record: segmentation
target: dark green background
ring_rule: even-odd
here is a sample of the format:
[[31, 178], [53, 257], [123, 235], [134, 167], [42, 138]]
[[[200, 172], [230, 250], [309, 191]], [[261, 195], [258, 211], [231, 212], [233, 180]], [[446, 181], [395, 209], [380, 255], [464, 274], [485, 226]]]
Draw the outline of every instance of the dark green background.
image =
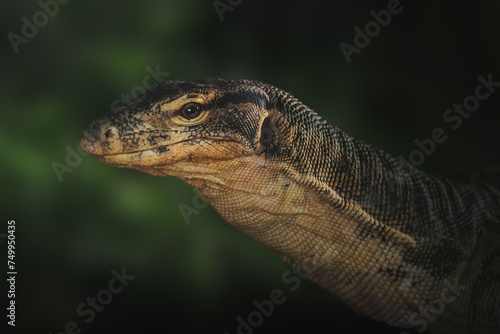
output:
[[[59, 7], [59, 11], [16, 55], [6, 37], [9, 32], [21, 33], [23, 15], [29, 19], [42, 8], [34, 1], [9, 1], [2, 10], [0, 24], [2, 34], [0, 91], [2, 112], [0, 127], [1, 191], [1, 234], [6, 232], [7, 219], [17, 220], [17, 332], [61, 332], [68, 321], [77, 321], [84, 333], [236, 333], [236, 317], [245, 317], [255, 309], [251, 301], [267, 299], [273, 289], [282, 289], [287, 299], [254, 333], [281, 333], [366, 331], [377, 328], [393, 334], [400, 331], [357, 315], [333, 295], [305, 280], [297, 291], [290, 291], [280, 276], [291, 267], [245, 235], [226, 225], [211, 207], [200, 210], [187, 225], [178, 209], [180, 204], [192, 205], [194, 191], [178, 179], [154, 177], [134, 171], [107, 167], [92, 156], [81, 156], [81, 161], [59, 182], [52, 163], [66, 164], [67, 146], [76, 149], [83, 131], [96, 116], [108, 112], [113, 101], [142, 83], [148, 65], [170, 73], [167, 79], [187, 79], [204, 77], [245, 78], [267, 82], [289, 91], [334, 124], [354, 136], [397, 155], [407, 156], [416, 148], [413, 140], [427, 138], [435, 127], [446, 127], [449, 137], [420, 167], [434, 173], [461, 172], [500, 162], [498, 123], [500, 92], [494, 93], [457, 131], [449, 131], [442, 119], [444, 111], [474, 92], [478, 76], [491, 74], [500, 82], [498, 1], [402, 1], [403, 10], [348, 65], [338, 45], [343, 41], [353, 44], [354, 26], [362, 27], [372, 19], [369, 11], [385, 9], [388, 1], [244, 1], [220, 20], [211, 1], [72, 1]], [[76, 306], [107, 286], [112, 270], [124, 268], [136, 278], [88, 325], [75, 312]], [[5, 267], [2, 263], [1, 306], [6, 306]], [[6, 262], [5, 239], [1, 242], [0, 263]], [[2, 312], [2, 326], [7, 322]]]

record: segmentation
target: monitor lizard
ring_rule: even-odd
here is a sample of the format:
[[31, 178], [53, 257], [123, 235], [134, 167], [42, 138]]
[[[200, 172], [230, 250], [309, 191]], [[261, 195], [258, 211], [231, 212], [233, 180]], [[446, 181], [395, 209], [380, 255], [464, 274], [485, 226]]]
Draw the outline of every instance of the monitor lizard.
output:
[[135, 169], [152, 175], [177, 177], [194, 186], [227, 222], [267, 247], [284, 260], [300, 268], [315, 282], [340, 297], [355, 311], [394, 326], [438, 333], [500, 333], [500, 170], [485, 170], [457, 180], [429, 175], [402, 160], [353, 138], [321, 117], [290, 94], [268, 84], [247, 80], [200, 79], [188, 81], [164, 81], [130, 104], [95, 119], [81, 139], [81, 147], [107, 165]]

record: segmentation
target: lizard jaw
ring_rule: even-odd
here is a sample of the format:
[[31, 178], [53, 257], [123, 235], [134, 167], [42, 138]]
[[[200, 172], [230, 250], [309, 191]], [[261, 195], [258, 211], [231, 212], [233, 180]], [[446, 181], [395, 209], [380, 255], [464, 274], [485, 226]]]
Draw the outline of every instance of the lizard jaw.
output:
[[[81, 145], [84, 150], [95, 155], [100, 161], [108, 165], [121, 168], [131, 168], [135, 169], [142, 168], [166, 168], [181, 161], [187, 161], [195, 163], [206, 163], [212, 160], [225, 160], [235, 158], [244, 155], [248, 155], [252, 152], [236, 140], [229, 138], [197, 138], [181, 141], [166, 145], [129, 152], [105, 154], [96, 154], [89, 150], [83, 138]], [[227, 150], [214, 150], [214, 143], [223, 143]], [[228, 152], [234, 153], [228, 156]]]

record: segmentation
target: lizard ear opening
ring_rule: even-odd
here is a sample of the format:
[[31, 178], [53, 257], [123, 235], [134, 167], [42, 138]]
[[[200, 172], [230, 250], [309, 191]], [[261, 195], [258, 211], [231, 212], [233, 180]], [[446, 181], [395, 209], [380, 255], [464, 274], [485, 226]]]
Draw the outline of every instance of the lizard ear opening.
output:
[[266, 117], [263, 122], [261, 128], [260, 138], [259, 140], [262, 145], [266, 147], [270, 146], [273, 140], [274, 135], [273, 131], [273, 127], [274, 127], [270, 117]]

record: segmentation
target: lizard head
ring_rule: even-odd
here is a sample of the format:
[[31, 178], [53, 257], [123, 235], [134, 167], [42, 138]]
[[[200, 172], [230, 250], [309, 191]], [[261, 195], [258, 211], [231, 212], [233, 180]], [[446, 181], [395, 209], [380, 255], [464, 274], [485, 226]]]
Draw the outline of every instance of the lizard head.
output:
[[205, 165], [216, 160], [228, 160], [260, 153], [269, 137], [268, 124], [264, 121], [268, 115], [269, 98], [260, 83], [246, 80], [236, 81], [217, 79], [203, 79], [190, 81], [164, 81], [128, 105], [101, 116], [92, 122], [81, 140], [81, 149], [96, 156], [100, 161], [113, 166], [137, 169], [155, 175], [166, 175], [165, 170], [172, 170], [176, 164], [188, 162], [190, 166]]

